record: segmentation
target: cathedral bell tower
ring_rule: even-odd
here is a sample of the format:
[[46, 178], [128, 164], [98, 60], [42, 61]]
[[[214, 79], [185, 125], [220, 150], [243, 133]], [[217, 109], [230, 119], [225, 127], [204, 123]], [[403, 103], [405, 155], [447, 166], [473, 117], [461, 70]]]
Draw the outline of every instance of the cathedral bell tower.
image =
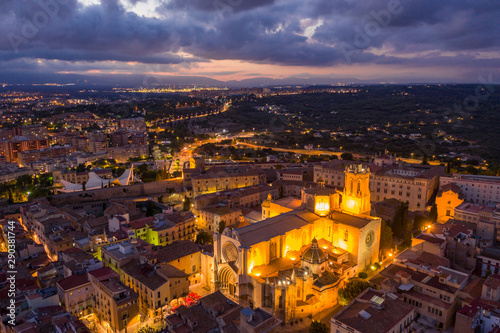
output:
[[350, 165], [345, 170], [345, 185], [342, 196], [341, 209], [349, 213], [358, 214], [369, 214], [371, 209], [370, 198], [369, 180], [370, 174], [368, 170], [361, 165]]

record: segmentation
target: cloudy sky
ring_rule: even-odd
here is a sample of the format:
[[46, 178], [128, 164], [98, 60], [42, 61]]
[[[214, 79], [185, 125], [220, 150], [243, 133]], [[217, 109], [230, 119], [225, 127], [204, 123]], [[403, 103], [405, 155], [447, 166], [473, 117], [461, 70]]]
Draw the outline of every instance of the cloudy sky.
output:
[[0, 78], [11, 78], [18, 74], [113, 74], [196, 75], [208, 76], [220, 80], [238, 80], [262, 76], [275, 78], [324, 76], [400, 82], [477, 82], [479, 75], [486, 76], [492, 74], [495, 82], [499, 82], [500, 54], [500, 7], [497, 0], [224, 0], [0, 0]]

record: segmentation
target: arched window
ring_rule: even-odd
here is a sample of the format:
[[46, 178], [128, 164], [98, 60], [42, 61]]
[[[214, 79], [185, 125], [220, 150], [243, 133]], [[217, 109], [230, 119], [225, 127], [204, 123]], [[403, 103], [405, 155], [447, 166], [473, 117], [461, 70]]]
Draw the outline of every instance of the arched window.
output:
[[360, 196], [361, 194], [361, 182], [362, 181], [358, 180], [357, 185], [357, 195]]
[[353, 192], [354, 181], [352, 180], [351, 179], [350, 186], [350, 194], [354, 193]]
[[348, 233], [348, 230], [345, 230], [344, 235], [344, 241], [347, 242], [348, 240], [348, 235], [349, 237]]

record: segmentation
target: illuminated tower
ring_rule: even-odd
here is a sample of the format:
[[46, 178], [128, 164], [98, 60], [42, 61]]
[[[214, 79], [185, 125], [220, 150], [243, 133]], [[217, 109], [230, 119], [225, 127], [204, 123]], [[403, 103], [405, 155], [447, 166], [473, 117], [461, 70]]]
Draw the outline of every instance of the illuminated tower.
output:
[[341, 209], [347, 212], [355, 214], [369, 214], [371, 208], [370, 199], [369, 178], [371, 173], [361, 165], [350, 165], [345, 170], [345, 185], [342, 197]]
[[262, 206], [262, 218], [263, 220], [271, 217], [271, 209], [272, 197], [271, 193], [269, 193], [267, 199], [263, 201]]

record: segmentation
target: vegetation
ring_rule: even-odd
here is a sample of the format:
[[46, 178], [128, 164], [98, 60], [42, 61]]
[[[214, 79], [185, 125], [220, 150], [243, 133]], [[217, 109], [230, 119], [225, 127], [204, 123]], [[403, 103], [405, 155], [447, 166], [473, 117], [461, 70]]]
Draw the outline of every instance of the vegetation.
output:
[[191, 204], [190, 200], [186, 195], [184, 198], [183, 206], [183, 210], [185, 211], [189, 211], [191, 208]]
[[211, 234], [205, 231], [201, 231], [197, 234], [195, 242], [200, 245], [211, 244], [213, 243], [213, 238]]
[[362, 279], [366, 279], [368, 276], [369, 275], [365, 272], [360, 272], [358, 275], [358, 277]]
[[309, 328], [309, 332], [312, 333], [329, 333], [330, 331], [329, 327], [325, 324], [319, 321], [317, 321], [313, 320]]
[[388, 225], [386, 221], [382, 220], [381, 228], [381, 232], [380, 249], [383, 253], [393, 248], [394, 244], [393, 243], [393, 233], [392, 228]]
[[218, 230], [217, 231], [218, 233], [222, 233], [226, 227], [226, 223], [225, 221], [221, 221], [219, 224]]
[[429, 215], [429, 220], [433, 223], [437, 221], [438, 213], [437, 208], [437, 204], [436, 206], [435, 202], [431, 208]]
[[362, 292], [369, 287], [369, 283], [363, 279], [353, 278], [342, 288], [339, 291], [339, 301], [341, 305], [346, 305], [359, 295]]

